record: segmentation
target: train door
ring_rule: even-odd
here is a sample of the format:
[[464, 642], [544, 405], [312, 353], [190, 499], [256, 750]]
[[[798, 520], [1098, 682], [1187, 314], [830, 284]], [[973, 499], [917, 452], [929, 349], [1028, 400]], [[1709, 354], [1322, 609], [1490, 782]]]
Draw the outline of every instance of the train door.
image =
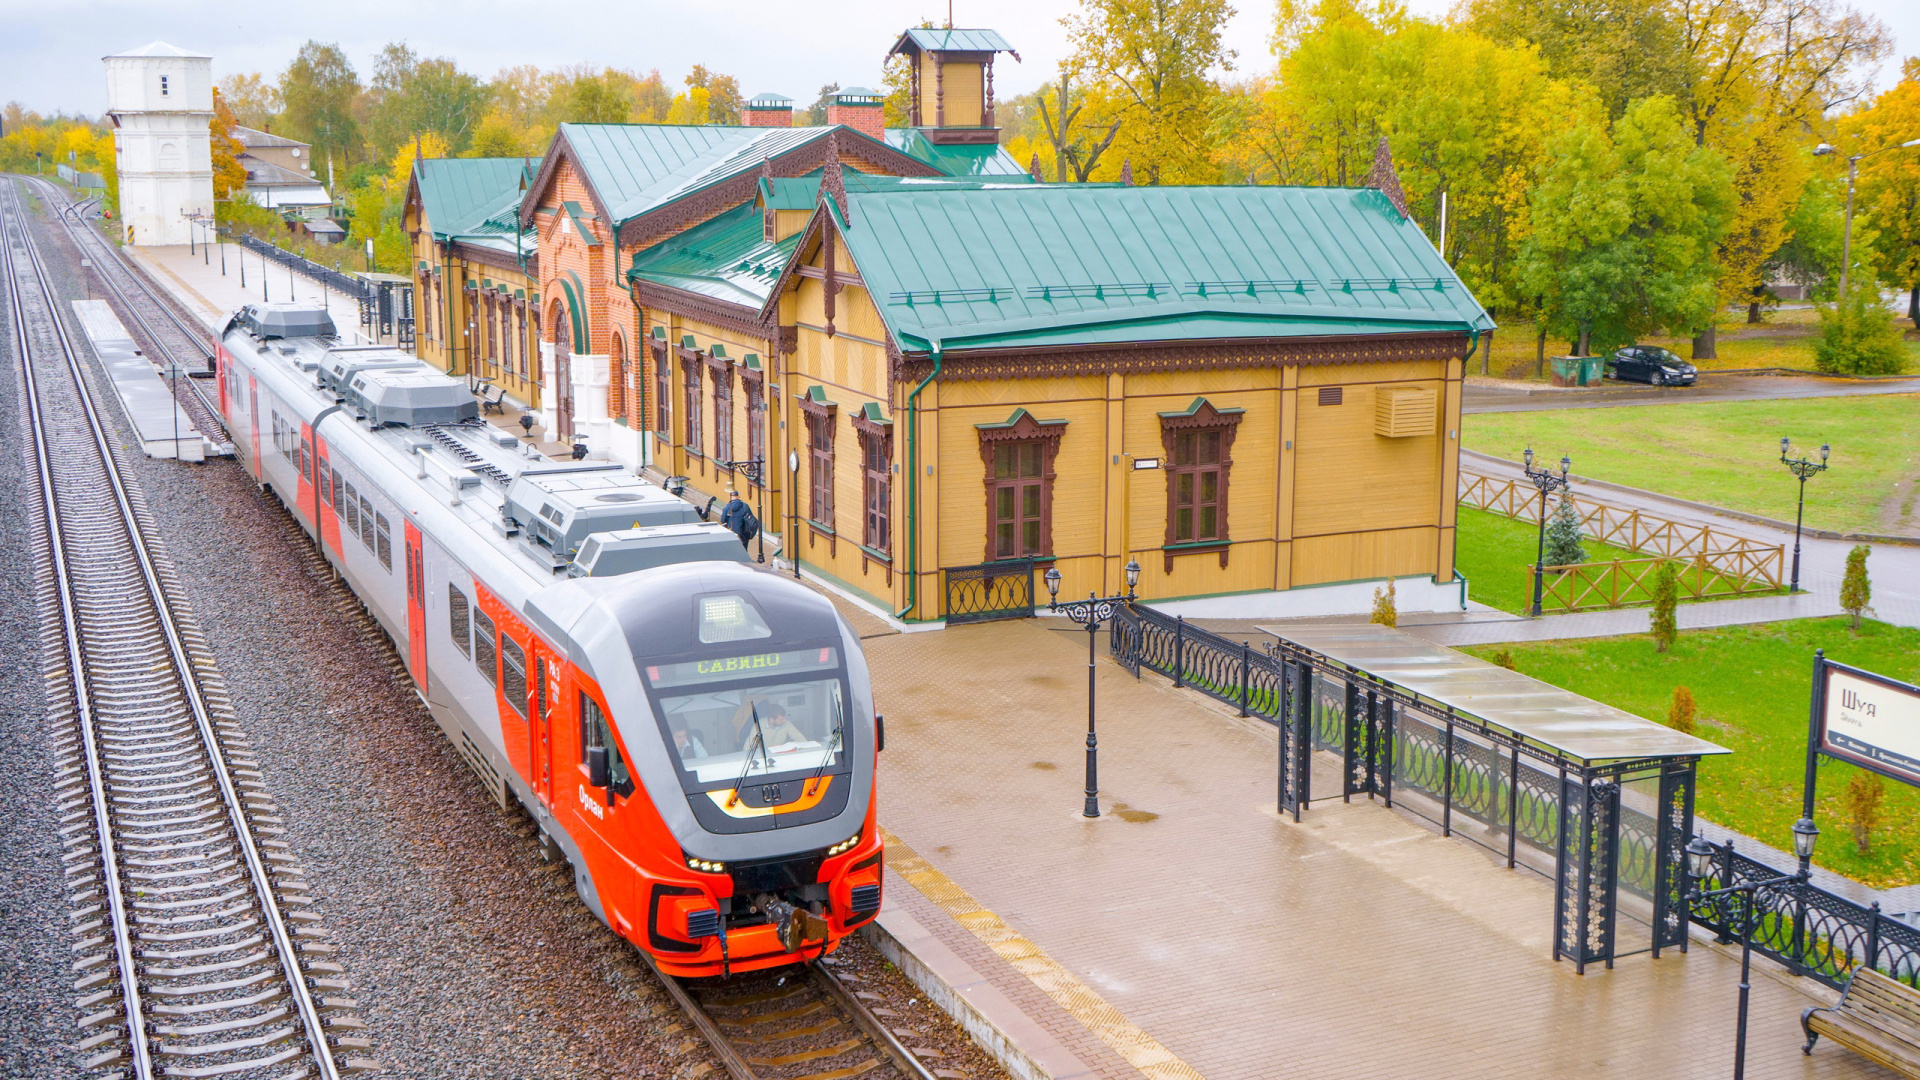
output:
[[425, 580], [421, 533], [413, 521], [407, 520], [405, 524], [405, 552], [407, 613], [408, 666], [419, 690], [424, 696], [428, 686], [425, 599]]
[[543, 804], [552, 805], [552, 730], [553, 722], [552, 707], [556, 697], [553, 666], [545, 650], [536, 643], [534, 700], [529, 723], [530, 780]]

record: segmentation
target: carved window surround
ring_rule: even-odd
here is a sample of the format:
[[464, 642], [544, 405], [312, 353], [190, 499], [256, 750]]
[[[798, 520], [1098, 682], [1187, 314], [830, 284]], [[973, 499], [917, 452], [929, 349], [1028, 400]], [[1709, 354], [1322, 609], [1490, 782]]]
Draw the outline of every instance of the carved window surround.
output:
[[[1167, 475], [1167, 520], [1163, 551], [1165, 572], [1171, 574], [1175, 555], [1217, 552], [1221, 569], [1227, 568], [1231, 543], [1228, 517], [1232, 445], [1245, 409], [1218, 409], [1203, 397], [1197, 399], [1184, 411], [1159, 413], [1165, 455], [1163, 468]], [[1213, 537], [1183, 542], [1178, 536], [1176, 490], [1182, 478], [1189, 478], [1196, 489], [1203, 481], [1203, 473], [1217, 477], [1216, 497], [1213, 503], [1217, 519]], [[1183, 465], [1176, 464], [1179, 436], [1190, 433], [1219, 435], [1218, 461]], [[1198, 514], [1200, 510], [1197, 498], [1191, 512]]]
[[[1067, 423], [1063, 420], [1040, 421], [1023, 408], [1018, 408], [1005, 423], [976, 425], [982, 459], [987, 528], [984, 562], [992, 562], [1002, 558], [1052, 557], [1051, 516], [1052, 493], [1056, 477], [1055, 464]], [[1004, 556], [997, 554], [995, 540], [995, 500], [999, 490], [1008, 483], [996, 477], [996, 450], [1003, 446], [1030, 442], [1039, 444], [1041, 455], [1039, 482], [1041, 486], [1039, 543], [1033, 551]]]

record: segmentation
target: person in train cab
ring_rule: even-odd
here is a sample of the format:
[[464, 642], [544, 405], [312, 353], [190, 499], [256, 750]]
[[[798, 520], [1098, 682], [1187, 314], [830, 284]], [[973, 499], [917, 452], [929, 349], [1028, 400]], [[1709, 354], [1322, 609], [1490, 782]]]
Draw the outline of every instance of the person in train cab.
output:
[[771, 751], [787, 745], [805, 744], [811, 741], [789, 720], [783, 705], [777, 701], [769, 700], [761, 705], [761, 720], [766, 748]]
[[671, 730], [676, 747], [682, 758], [687, 760], [707, 757], [708, 753], [698, 733], [690, 731], [683, 727], [676, 726]]

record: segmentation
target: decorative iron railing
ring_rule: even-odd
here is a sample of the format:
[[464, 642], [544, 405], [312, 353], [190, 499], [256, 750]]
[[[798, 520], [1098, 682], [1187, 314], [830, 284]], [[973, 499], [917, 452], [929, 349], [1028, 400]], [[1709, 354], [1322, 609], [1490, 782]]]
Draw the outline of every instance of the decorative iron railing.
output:
[[994, 562], [974, 566], [947, 568], [943, 571], [945, 590], [945, 620], [951, 624], [1031, 617], [1035, 609], [1034, 586], [1034, 560], [1024, 559]]
[[291, 268], [348, 296], [359, 298], [367, 291], [367, 282], [335, 268], [327, 267], [298, 254], [288, 251], [250, 234], [242, 233], [238, 241], [242, 246], [267, 259]]
[[[1792, 882], [1754, 892], [1752, 946], [1797, 973], [1811, 977], [1838, 989], [1857, 967], [1873, 968], [1908, 985], [1920, 987], [1920, 929], [1882, 915], [1878, 902], [1866, 907], [1808, 883]], [[1704, 891], [1781, 876], [1785, 872], [1735, 851], [1731, 842], [1717, 846], [1713, 869], [1700, 886]], [[1697, 904], [1690, 910], [1693, 921], [1716, 932], [1724, 940], [1737, 940], [1747, 898], [1735, 893]]]

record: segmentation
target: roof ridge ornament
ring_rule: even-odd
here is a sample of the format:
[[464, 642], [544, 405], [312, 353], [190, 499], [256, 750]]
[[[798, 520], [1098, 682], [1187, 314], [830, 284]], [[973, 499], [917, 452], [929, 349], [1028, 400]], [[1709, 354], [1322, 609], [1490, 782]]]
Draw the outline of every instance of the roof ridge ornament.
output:
[[1381, 135], [1376, 144], [1373, 163], [1364, 185], [1381, 191], [1399, 212], [1403, 219], [1410, 219], [1406, 198], [1394, 165], [1387, 136]]
[[830, 133], [827, 139], [827, 160], [822, 183], [822, 190], [833, 199], [846, 226], [851, 227], [847, 195], [839, 151], [837, 133]]

